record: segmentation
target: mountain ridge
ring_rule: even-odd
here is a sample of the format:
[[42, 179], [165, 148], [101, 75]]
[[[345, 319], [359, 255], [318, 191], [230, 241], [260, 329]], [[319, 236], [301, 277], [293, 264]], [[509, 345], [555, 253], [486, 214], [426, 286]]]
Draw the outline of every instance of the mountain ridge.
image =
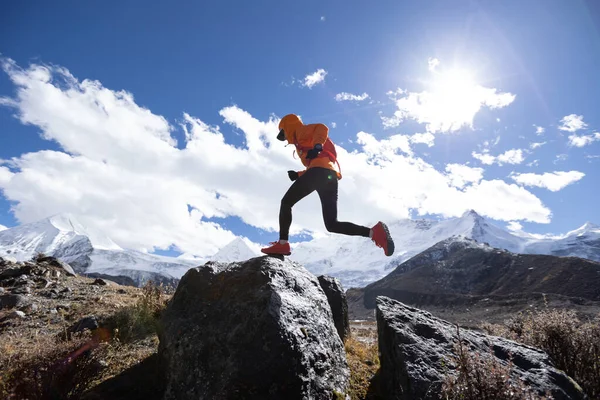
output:
[[[461, 217], [443, 220], [411, 219], [399, 220], [388, 224], [396, 245], [396, 253], [389, 258], [367, 238], [329, 234], [317, 239], [292, 245], [292, 254], [289, 258], [302, 264], [315, 275], [326, 274], [338, 278], [344, 287], [363, 287], [382, 278], [402, 263], [439, 242], [450, 237], [468, 237], [495, 247], [526, 254], [551, 254], [561, 256], [573, 256], [600, 261], [600, 226], [589, 222], [578, 228], [561, 235], [552, 236], [528, 234], [524, 232], [510, 232], [493, 224], [473, 210], [468, 210]], [[55, 256], [72, 265], [79, 272], [118, 274], [120, 268], [127, 274], [135, 276], [161, 274], [170, 279], [176, 280], [191, 267], [199, 265], [211, 260], [225, 262], [241, 261], [258, 255], [254, 244], [243, 238], [238, 237], [210, 257], [199, 257], [189, 253], [174, 257], [161, 256], [122, 248], [101, 232], [95, 231], [84, 226], [72, 214], [59, 214], [39, 221], [0, 231], [0, 255], [22, 260], [30, 259], [39, 251]]]

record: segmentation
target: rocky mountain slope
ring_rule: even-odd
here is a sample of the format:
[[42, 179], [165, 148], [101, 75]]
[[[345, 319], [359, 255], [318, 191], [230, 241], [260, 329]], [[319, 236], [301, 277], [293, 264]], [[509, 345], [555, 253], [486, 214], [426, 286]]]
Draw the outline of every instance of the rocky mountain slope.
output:
[[375, 299], [382, 294], [410, 305], [435, 309], [441, 308], [471, 314], [477, 309], [488, 310], [488, 320], [495, 312], [497, 317], [531, 305], [545, 300], [566, 303], [571, 303], [575, 306], [589, 306], [594, 309], [600, 305], [600, 263], [575, 257], [563, 257], [544, 255], [518, 254], [488, 246], [470, 239], [458, 237], [444, 240], [403, 263], [385, 277], [361, 289], [353, 289], [348, 292], [351, 314], [355, 317], [370, 315], [375, 308]]
[[395, 242], [396, 252], [392, 257], [388, 257], [368, 239], [357, 237], [349, 237], [338, 235], [332, 235], [295, 246], [291, 258], [304, 264], [312, 273], [332, 275], [340, 279], [345, 287], [363, 287], [382, 278], [399, 265], [441, 241], [454, 236], [463, 236], [491, 246], [517, 253], [534, 254], [543, 254], [580, 257], [600, 261], [600, 227], [590, 223], [566, 234], [557, 236], [542, 236], [511, 232], [498, 227], [471, 210], [458, 218], [437, 221], [425, 220], [400, 220], [388, 224], [390, 231]]

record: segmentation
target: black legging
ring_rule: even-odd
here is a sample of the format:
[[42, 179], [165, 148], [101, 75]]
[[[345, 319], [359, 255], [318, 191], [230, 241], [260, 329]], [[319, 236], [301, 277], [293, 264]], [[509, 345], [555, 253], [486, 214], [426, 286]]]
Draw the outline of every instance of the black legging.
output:
[[279, 218], [281, 240], [288, 240], [289, 234], [289, 230], [292, 220], [292, 207], [300, 200], [316, 190], [320, 198], [322, 209], [323, 217], [326, 229], [330, 232], [348, 235], [369, 237], [370, 229], [366, 227], [357, 225], [349, 222], [341, 222], [337, 220], [338, 180], [335, 171], [329, 169], [318, 167], [314, 167], [309, 169], [293, 183], [282, 199], [281, 204]]

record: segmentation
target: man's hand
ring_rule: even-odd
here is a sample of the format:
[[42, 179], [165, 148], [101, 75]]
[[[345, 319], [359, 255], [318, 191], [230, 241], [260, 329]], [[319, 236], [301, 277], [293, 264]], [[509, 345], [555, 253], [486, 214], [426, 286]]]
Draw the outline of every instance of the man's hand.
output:
[[317, 157], [318, 155], [322, 150], [322, 145], [320, 144], [315, 144], [314, 148], [310, 150], [307, 152], [306, 159], [313, 159]]
[[299, 176], [298, 172], [290, 170], [289, 172], [288, 170], [288, 175], [291, 181], [295, 181]]

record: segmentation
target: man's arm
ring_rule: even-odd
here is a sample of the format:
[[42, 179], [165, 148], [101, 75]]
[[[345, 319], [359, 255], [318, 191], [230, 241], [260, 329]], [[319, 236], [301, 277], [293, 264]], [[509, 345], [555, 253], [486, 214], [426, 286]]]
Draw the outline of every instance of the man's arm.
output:
[[316, 124], [313, 135], [312, 141], [312, 145], [313, 147], [317, 144], [324, 145], [328, 137], [328, 128], [326, 125], [319, 123], [320, 124]]

